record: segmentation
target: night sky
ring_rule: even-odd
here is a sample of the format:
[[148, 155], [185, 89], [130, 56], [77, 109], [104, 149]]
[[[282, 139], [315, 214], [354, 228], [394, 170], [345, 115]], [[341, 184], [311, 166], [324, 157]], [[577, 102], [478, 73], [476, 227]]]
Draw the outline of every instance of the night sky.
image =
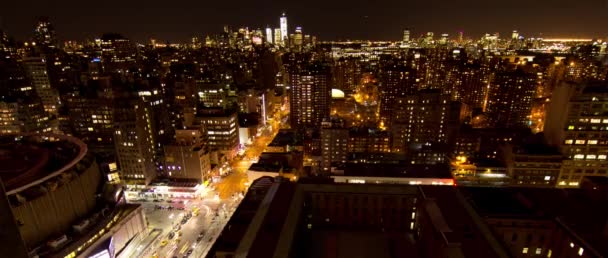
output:
[[37, 16], [49, 16], [56, 29], [58, 36], [61, 40], [92, 38], [104, 32], [118, 32], [139, 42], [145, 42], [152, 37], [173, 42], [183, 42], [193, 37], [221, 31], [224, 24], [235, 26], [248, 25], [250, 29], [263, 28], [267, 25], [278, 27], [278, 19], [282, 10], [287, 12], [291, 33], [297, 24], [303, 27], [304, 33], [316, 35], [322, 40], [342, 39], [399, 40], [405, 27], [411, 28], [413, 38], [432, 30], [437, 37], [442, 33], [449, 33], [451, 37], [461, 30], [465, 32], [465, 37], [478, 37], [484, 33], [500, 32], [503, 37], [510, 37], [510, 30], [517, 29], [525, 36], [538, 36], [540, 32], [546, 37], [608, 37], [608, 0], [427, 0], [414, 2], [405, 0], [318, 0], [280, 1], [224, 0], [220, 1], [200, 0], [100, 0], [96, 1], [76, 0], [4, 0], [0, 6], [1, 28], [20, 41], [32, 36]]

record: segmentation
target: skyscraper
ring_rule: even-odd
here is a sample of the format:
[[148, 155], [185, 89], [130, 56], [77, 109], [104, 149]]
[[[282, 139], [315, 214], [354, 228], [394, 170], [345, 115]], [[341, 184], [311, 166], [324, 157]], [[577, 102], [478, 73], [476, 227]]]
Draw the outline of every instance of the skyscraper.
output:
[[281, 29], [279, 28], [275, 28], [274, 31], [274, 44], [282, 46], [283, 45]]
[[570, 99], [565, 117], [565, 123], [562, 128], [563, 132], [562, 152], [568, 159], [564, 161], [562, 172], [558, 181], [558, 187], [578, 187], [585, 176], [600, 176], [604, 177], [608, 176], [608, 135], [605, 128], [608, 124], [608, 116], [606, 113], [608, 102], [608, 92], [606, 83], [588, 83], [581, 93], [576, 94]]
[[410, 31], [409, 29], [405, 29], [403, 35], [403, 42], [406, 43], [410, 41]]
[[537, 77], [534, 73], [526, 71], [521, 67], [515, 70], [498, 72], [491, 83], [488, 94], [487, 106], [486, 110], [496, 127], [500, 127], [529, 126], [529, 116], [531, 112], [531, 103], [536, 93]]
[[389, 128], [390, 125], [395, 99], [403, 96], [416, 90], [416, 81], [415, 77], [416, 73], [415, 71], [401, 64], [389, 64], [382, 68], [380, 72], [379, 84], [380, 100], [380, 117]]
[[293, 41], [293, 47], [296, 51], [300, 51], [302, 47], [303, 43], [303, 40], [302, 27], [296, 27], [294, 36]]
[[290, 103], [290, 107], [291, 123], [292, 127], [297, 128], [303, 126], [320, 126], [322, 121], [329, 116], [329, 112], [331, 96], [331, 75], [329, 67], [322, 63], [315, 63], [307, 67], [301, 71], [290, 75], [292, 85]]
[[450, 107], [449, 95], [441, 94], [440, 90], [423, 90], [417, 93], [409, 95], [405, 97], [395, 99], [391, 126], [391, 130], [393, 135], [393, 152], [407, 152], [407, 148], [419, 148], [423, 145], [429, 146], [434, 143], [447, 143], [448, 131], [447, 129]]
[[272, 30], [270, 27], [268, 27], [265, 29], [265, 33], [266, 41], [267, 43], [271, 44], [273, 43]]
[[280, 23], [281, 39], [283, 46], [286, 46], [288, 43], [288, 27], [287, 18], [285, 13], [284, 12], [280, 18]]
[[153, 129], [153, 121], [155, 121], [152, 111], [151, 103], [143, 101], [142, 99], [135, 96], [131, 96], [123, 98], [116, 99], [114, 110], [114, 126], [115, 130], [114, 139], [118, 161], [120, 166], [121, 179], [124, 180], [129, 184], [148, 184], [157, 176], [155, 164], [155, 146], [156, 141]]
[[23, 59], [23, 60], [30, 79], [38, 96], [40, 97], [44, 106], [45, 111], [51, 114], [57, 114], [57, 111], [60, 106], [60, 102], [59, 95], [57, 91], [51, 87], [46, 64], [47, 60], [43, 57], [27, 57]]

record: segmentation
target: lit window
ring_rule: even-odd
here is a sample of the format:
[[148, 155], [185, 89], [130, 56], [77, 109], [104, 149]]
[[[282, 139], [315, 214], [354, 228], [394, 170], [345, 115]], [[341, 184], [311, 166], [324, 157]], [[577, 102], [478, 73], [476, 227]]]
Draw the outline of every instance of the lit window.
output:
[[601, 119], [591, 119], [591, 123], [601, 123]]
[[574, 159], [584, 159], [584, 155], [582, 154], [576, 154], [575, 156], [574, 154]]
[[574, 125], [569, 125], [568, 128], [568, 130], [574, 130], [575, 126], [574, 128]]
[[567, 139], [567, 141], [566, 139], [564, 143], [570, 145], [574, 142], [573, 141], [572, 139]]
[[536, 248], [535, 254], [539, 255], [540, 254], [542, 253], [542, 248]]
[[544, 180], [547, 181], [551, 180], [551, 176], [546, 176], [545, 175]]
[[590, 154], [585, 157], [588, 159], [596, 159], [596, 155], [594, 154]]
[[598, 141], [596, 140], [588, 140], [588, 142], [587, 143], [591, 145], [594, 145], [598, 143]]
[[575, 143], [578, 144], [585, 144], [585, 140], [576, 140]]
[[523, 254], [527, 254], [528, 252], [528, 248], [526, 247], [524, 247], [522, 251]]
[[598, 159], [600, 159], [605, 160], [607, 157], [607, 155], [598, 155]]
[[548, 250], [547, 254], [547, 258], [550, 258], [552, 254], [552, 250], [550, 250], [552, 249]]
[[583, 255], [584, 251], [584, 249], [583, 248], [579, 248], [578, 255], [581, 256]]

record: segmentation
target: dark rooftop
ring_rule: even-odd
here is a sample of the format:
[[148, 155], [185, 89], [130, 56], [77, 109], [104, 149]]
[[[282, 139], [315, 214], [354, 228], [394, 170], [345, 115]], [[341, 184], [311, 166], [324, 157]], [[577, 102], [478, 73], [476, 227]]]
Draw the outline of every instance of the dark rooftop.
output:
[[269, 146], [276, 146], [295, 145], [302, 145], [302, 140], [294, 131], [288, 130], [280, 130], [273, 139]]
[[214, 244], [211, 250], [220, 251], [225, 251], [230, 252], [235, 251], [238, 247], [238, 245], [245, 234], [263, 199], [274, 181], [274, 179], [270, 177], [261, 177], [252, 183], [246, 195], [224, 228], [222, 232]]
[[344, 172], [344, 176], [358, 176], [381, 177], [392, 177], [415, 178], [452, 178], [448, 164], [427, 165], [421, 164], [409, 164], [405, 165], [395, 164], [360, 164], [347, 163]]

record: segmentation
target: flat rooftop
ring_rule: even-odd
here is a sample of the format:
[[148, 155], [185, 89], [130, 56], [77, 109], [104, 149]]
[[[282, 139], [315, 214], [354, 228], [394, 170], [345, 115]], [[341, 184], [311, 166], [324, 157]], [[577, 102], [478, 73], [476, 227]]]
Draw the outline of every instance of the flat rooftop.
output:
[[423, 164], [408, 164], [404, 165], [400, 164], [376, 164], [360, 163], [356, 164], [352, 163], [347, 163], [344, 170], [344, 176], [381, 177], [391, 177], [414, 178], [452, 178], [448, 164], [427, 165]]
[[279, 131], [268, 146], [279, 146], [292, 145], [296, 146], [298, 145], [302, 145], [302, 141], [301, 137], [298, 137], [296, 133], [294, 131], [290, 130], [279, 130]]

